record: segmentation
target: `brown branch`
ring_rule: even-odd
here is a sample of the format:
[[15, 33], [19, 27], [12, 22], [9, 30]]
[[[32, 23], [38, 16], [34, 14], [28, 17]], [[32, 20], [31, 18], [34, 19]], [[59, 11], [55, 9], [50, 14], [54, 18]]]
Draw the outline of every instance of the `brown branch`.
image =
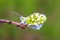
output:
[[17, 26], [18, 27], [22, 27], [20, 28], [25, 29], [27, 26], [27, 24], [20, 23], [8, 20], [4, 19], [0, 19], [0, 23], [4, 23], [13, 24]]

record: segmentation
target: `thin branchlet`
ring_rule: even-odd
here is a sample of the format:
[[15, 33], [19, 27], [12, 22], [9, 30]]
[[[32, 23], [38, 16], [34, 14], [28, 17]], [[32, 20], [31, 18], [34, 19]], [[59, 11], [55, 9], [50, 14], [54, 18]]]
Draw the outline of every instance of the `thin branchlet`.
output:
[[25, 29], [27, 26], [27, 24], [23, 24], [18, 22], [8, 20], [4, 19], [0, 19], [0, 23], [6, 23], [16, 25], [18, 27], [22, 27], [20, 28]]

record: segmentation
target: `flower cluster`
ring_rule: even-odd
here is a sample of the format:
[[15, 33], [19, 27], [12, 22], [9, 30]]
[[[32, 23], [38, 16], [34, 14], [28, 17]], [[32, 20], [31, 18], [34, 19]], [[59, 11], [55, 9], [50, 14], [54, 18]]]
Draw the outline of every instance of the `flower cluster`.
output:
[[43, 14], [37, 13], [33, 13], [32, 15], [25, 17], [22, 16], [20, 17], [21, 23], [29, 25], [27, 26], [31, 28], [33, 29], [37, 29], [37, 30], [41, 28], [46, 20], [46, 16]]

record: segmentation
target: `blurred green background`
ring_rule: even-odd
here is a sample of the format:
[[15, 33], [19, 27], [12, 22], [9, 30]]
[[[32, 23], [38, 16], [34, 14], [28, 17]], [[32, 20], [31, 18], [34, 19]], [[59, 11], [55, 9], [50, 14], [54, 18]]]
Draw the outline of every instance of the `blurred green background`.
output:
[[[13, 20], [14, 21], [20, 22], [19, 16], [17, 16], [16, 15], [12, 13], [14, 11], [20, 14], [20, 15], [27, 16], [35, 12], [44, 13], [47, 16], [47, 20], [44, 25], [40, 30], [37, 31], [37, 30], [33, 30], [28, 28], [25, 29], [23, 30], [23, 29], [17, 28], [15, 25], [9, 25], [4, 23], [4, 24], [2, 24], [0, 23], [0, 40], [60, 40], [60, 31], [59, 30], [60, 30], [60, 0], [0, 0], [0, 19], [9, 19], [9, 20]], [[30, 37], [33, 37], [34, 39], [31, 39]], [[34, 38], [35, 36], [37, 39]], [[30, 38], [30, 39], [29, 39]]]

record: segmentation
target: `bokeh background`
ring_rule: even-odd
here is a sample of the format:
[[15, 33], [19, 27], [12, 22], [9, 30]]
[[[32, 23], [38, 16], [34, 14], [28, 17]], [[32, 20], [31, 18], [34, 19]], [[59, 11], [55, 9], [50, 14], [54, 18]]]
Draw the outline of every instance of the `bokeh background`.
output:
[[27, 28], [23, 30], [24, 29], [19, 28], [14, 25], [9, 25], [5, 23], [3, 24], [0, 23], [0, 40], [60, 40], [60, 0], [0, 0], [0, 19], [8, 19], [14, 21], [20, 22], [19, 16], [17, 16], [14, 14], [13, 13], [13, 12], [17, 12], [19, 14], [24, 16], [28, 16], [33, 13], [36, 12], [43, 13], [47, 16], [47, 20], [44, 25], [40, 30], [34, 30]]

